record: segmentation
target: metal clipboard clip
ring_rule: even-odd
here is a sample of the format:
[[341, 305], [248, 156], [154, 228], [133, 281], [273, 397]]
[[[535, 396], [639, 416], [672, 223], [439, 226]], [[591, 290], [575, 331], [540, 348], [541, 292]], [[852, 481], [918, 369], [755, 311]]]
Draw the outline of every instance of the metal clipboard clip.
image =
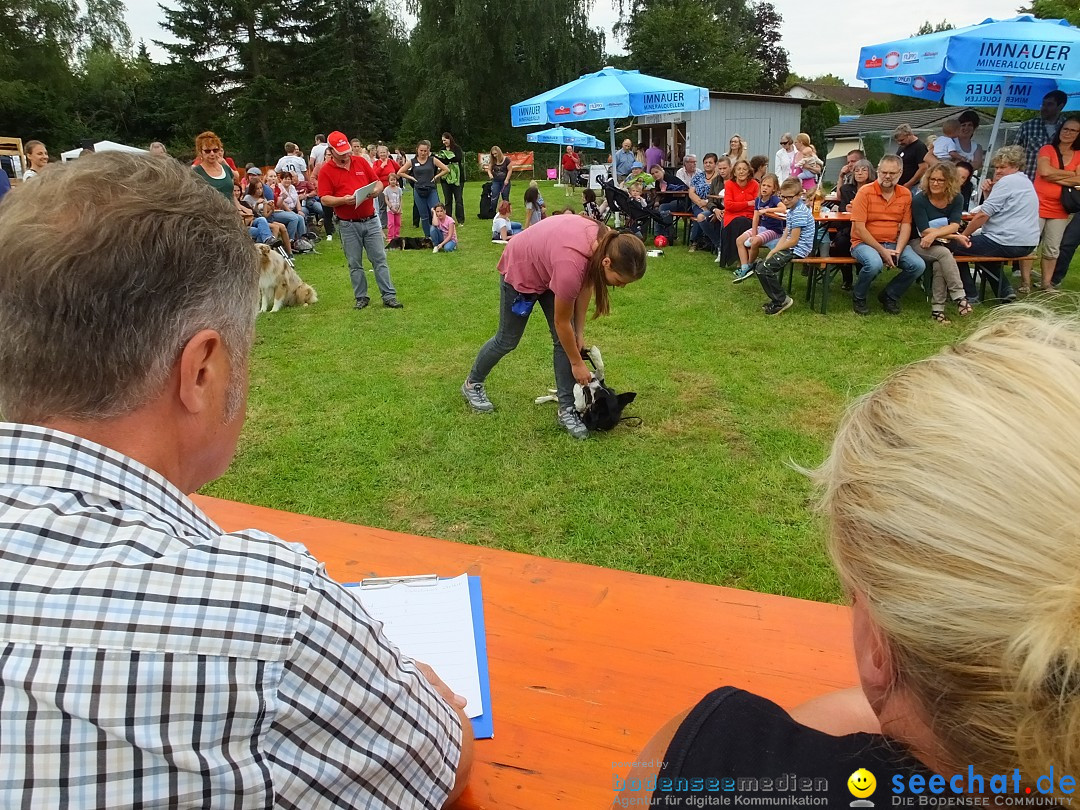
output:
[[384, 588], [399, 584], [411, 587], [425, 587], [437, 585], [439, 578], [437, 574], [418, 575], [393, 577], [384, 577], [366, 578], [360, 581], [360, 589], [373, 589]]

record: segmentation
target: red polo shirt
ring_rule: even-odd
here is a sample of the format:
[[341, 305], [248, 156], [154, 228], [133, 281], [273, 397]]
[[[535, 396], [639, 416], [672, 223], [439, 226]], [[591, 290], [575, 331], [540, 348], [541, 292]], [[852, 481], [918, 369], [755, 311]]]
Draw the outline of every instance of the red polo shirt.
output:
[[[343, 197], [352, 195], [356, 190], [378, 179], [370, 164], [361, 156], [352, 155], [349, 169], [340, 168], [330, 157], [323, 163], [318, 176], [318, 191], [320, 197], [331, 196]], [[344, 220], [356, 220], [369, 218], [374, 215], [374, 203], [370, 197], [358, 207], [351, 205], [341, 205], [333, 210], [338, 218]]]

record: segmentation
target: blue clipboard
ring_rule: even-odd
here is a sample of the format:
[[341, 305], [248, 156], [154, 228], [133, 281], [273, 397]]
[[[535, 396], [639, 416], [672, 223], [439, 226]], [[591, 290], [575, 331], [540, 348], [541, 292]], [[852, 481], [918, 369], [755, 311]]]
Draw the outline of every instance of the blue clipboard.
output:
[[[474, 575], [468, 575], [468, 581], [474, 638], [477, 658], [477, 667], [481, 696], [485, 711], [482, 715], [471, 719], [475, 739], [489, 739], [493, 737], [493, 728], [491, 694], [486, 639], [486, 634], [481, 583], [481, 577]], [[417, 576], [366, 579], [362, 582], [343, 583], [344, 587], [359, 588], [365, 582], [373, 582], [378, 581], [387, 583], [410, 582], [421, 583], [425, 580], [431, 582], [438, 578], [433, 575], [421, 575]]]

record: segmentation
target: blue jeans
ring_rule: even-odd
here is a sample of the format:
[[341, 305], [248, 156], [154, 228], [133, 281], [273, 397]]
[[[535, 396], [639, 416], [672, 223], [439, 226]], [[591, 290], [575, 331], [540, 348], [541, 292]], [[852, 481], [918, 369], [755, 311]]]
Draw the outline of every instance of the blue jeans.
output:
[[294, 241], [305, 233], [304, 221], [303, 217], [295, 213], [287, 211], [275, 211], [271, 217], [271, 221], [284, 224], [286, 228], [291, 241]]
[[368, 285], [362, 262], [365, 249], [373, 268], [376, 282], [384, 301], [396, 297], [396, 291], [391, 281], [386, 255], [383, 233], [377, 218], [372, 218], [362, 222], [338, 220], [336, 224], [347, 261], [356, 301], [368, 297]]
[[[970, 263], [962, 261], [964, 255], [997, 256], [1015, 258], [1026, 256], [1034, 250], [1035, 246], [1003, 245], [979, 233], [970, 237], [971, 246], [967, 248], [956, 248], [954, 252], [967, 298], [977, 298], [977, 290], [970, 268]], [[1011, 285], [1004, 273], [999, 274], [1002, 264], [977, 264], [978, 268], [991, 282], [998, 298], [1004, 298], [1013, 292]]]
[[[432, 224], [429, 230], [429, 234], [434, 246], [439, 246], [442, 242], [443, 238], [443, 234], [437, 225]], [[449, 240], [442, 246], [441, 250], [448, 252], [455, 250], [457, 243], [455, 240]]]
[[320, 199], [316, 198], [310, 198], [304, 202], [303, 205], [309, 217], [317, 217], [322, 219], [324, 228], [327, 236], [333, 235], [334, 231], [334, 218], [332, 214], [327, 215]]
[[504, 200], [509, 200], [510, 188], [510, 183], [509, 179], [505, 180], [497, 180], [493, 179], [491, 187], [491, 198], [493, 206], [497, 206], [498, 200], [501, 195]]
[[421, 229], [424, 234], [428, 234], [430, 230], [431, 224], [432, 213], [434, 209], [440, 202], [437, 191], [434, 187], [426, 192], [421, 192], [414, 187], [414, 202], [419, 212]]
[[[512, 311], [512, 306], [518, 295], [517, 291], [500, 276], [500, 304], [498, 328], [496, 334], [481, 347], [469, 376], [470, 382], [483, 383], [494, 366], [507, 354], [515, 349], [523, 335], [530, 316], [519, 316]], [[570, 361], [565, 352], [556, 332], [554, 320], [555, 295], [549, 289], [537, 297], [536, 301], [547, 320], [553, 343], [553, 362], [559, 407], [572, 407], [574, 403], [574, 387], [575, 381]]]
[[689, 239], [691, 245], [703, 235], [711, 243], [713, 250], [720, 250], [723, 228], [722, 223], [713, 218], [711, 211], [693, 206], [695, 216], [700, 212], [706, 213], [706, 218], [700, 222], [695, 220], [690, 230]]
[[[878, 252], [867, 244], [861, 243], [850, 251], [859, 266], [859, 274], [853, 288], [853, 298], [866, 300], [872, 282], [884, 269], [884, 261]], [[897, 262], [899, 271], [896, 276], [886, 287], [884, 292], [887, 297], [898, 302], [910, 287], [925, 271], [925, 263], [909, 246], [905, 246]], [[881, 243], [884, 248], [890, 249], [895, 248], [895, 242]]]
[[249, 235], [257, 242], [264, 243], [268, 243], [274, 239], [268, 223], [264, 217], [255, 217], [249, 227]]

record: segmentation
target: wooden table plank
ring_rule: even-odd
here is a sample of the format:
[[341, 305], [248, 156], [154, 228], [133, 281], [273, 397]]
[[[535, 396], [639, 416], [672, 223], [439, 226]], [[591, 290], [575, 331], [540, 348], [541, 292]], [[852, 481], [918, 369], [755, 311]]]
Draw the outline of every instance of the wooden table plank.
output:
[[625, 775], [629, 763], [661, 724], [718, 685], [733, 684], [756, 691], [788, 707], [829, 690], [857, 683], [850, 645], [850, 621], [848, 608], [694, 583], [675, 581], [313, 518], [196, 495], [195, 501], [227, 532], [253, 526], [305, 545], [338, 581], [433, 572], [446, 577], [466, 572], [482, 576], [492, 691], [495, 739], [477, 742], [473, 778], [458, 807], [509, 810], [541, 810], [560, 807], [606, 807], [613, 797], [613, 777]]

